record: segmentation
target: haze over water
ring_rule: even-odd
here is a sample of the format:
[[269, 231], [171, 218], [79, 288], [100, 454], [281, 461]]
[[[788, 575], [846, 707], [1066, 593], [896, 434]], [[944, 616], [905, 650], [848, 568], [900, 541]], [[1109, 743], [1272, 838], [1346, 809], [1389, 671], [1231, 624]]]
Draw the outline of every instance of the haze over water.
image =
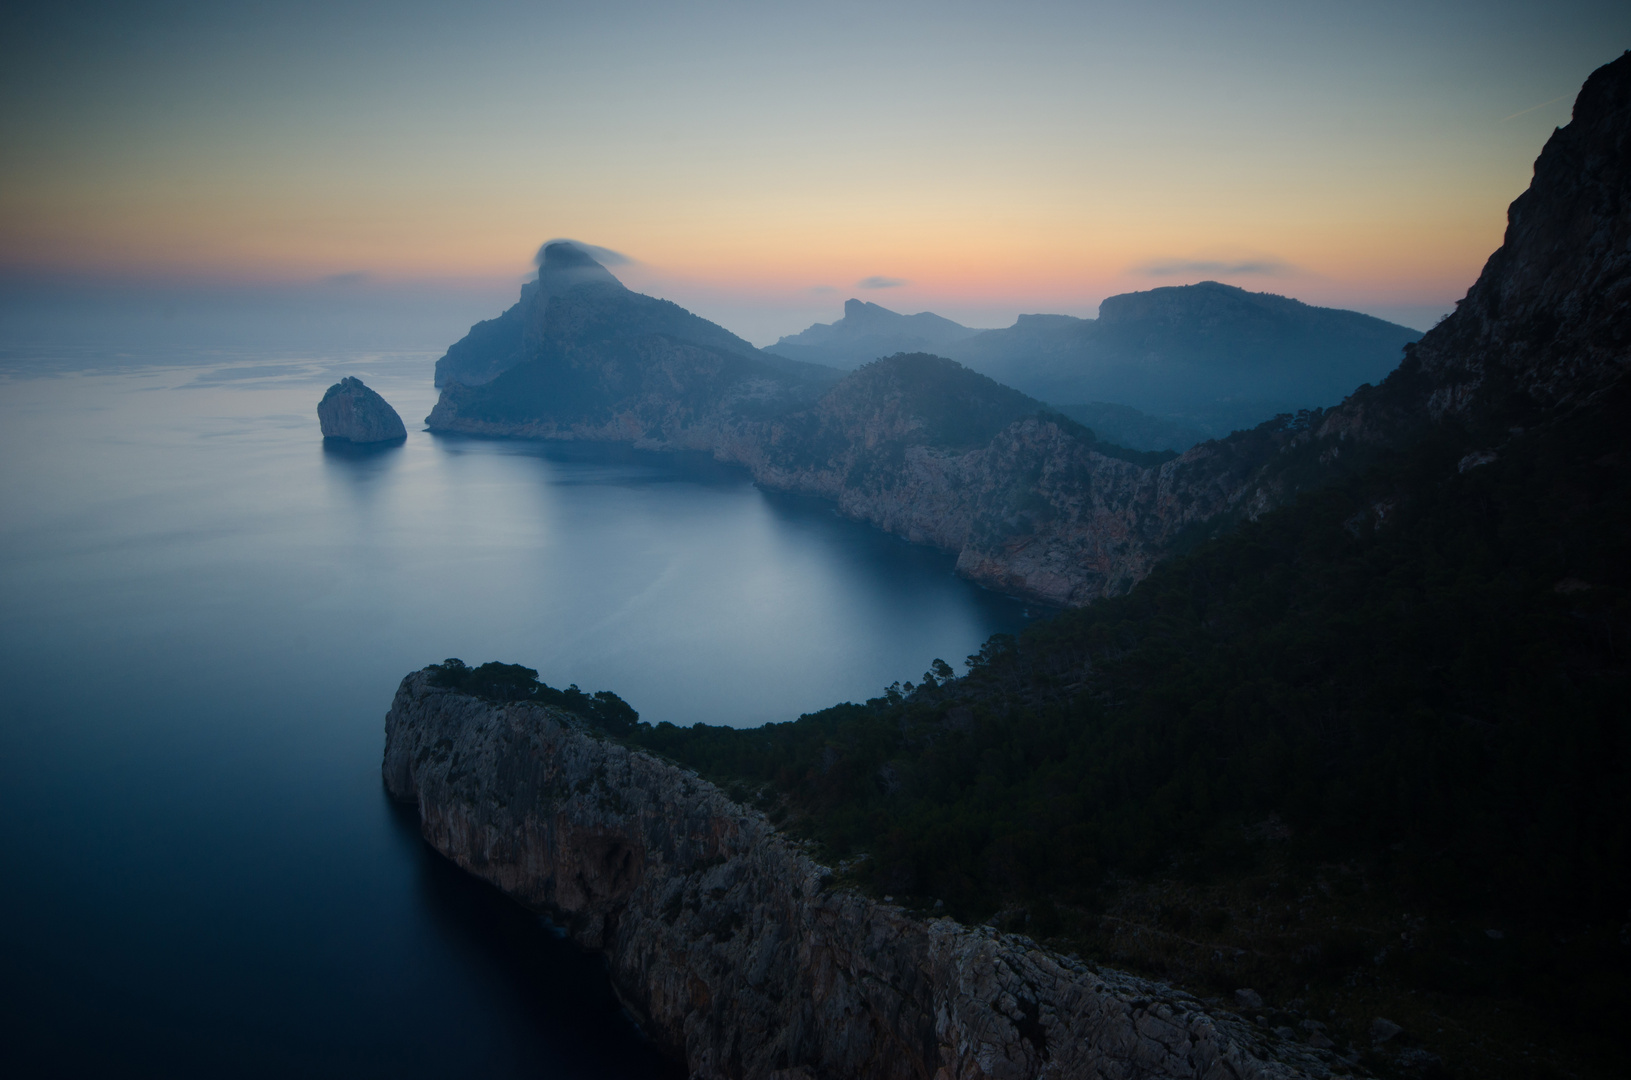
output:
[[[3, 1059], [42, 1072], [136, 1075], [575, 1076], [653, 1075], [662, 1066], [631, 1035], [595, 964], [555, 941], [528, 915], [427, 852], [412, 819], [389, 806], [378, 780], [384, 713], [403, 674], [444, 657], [525, 662], [552, 685], [615, 690], [651, 721], [754, 724], [876, 694], [890, 681], [916, 678], [936, 656], [957, 663], [993, 632], [1016, 630], [1028, 617], [1020, 606], [953, 577], [952, 559], [837, 518], [827, 504], [770, 495], [714, 462], [594, 446], [435, 438], [417, 429], [433, 401], [430, 354], [317, 357], [249, 353], [130, 356], [32, 351], [0, 361], [0, 673], [0, 803], [8, 881], [0, 896], [0, 941], [6, 967]], [[360, 376], [399, 408], [411, 431], [405, 446], [369, 452], [325, 450], [313, 410], [324, 388], [346, 373]]]

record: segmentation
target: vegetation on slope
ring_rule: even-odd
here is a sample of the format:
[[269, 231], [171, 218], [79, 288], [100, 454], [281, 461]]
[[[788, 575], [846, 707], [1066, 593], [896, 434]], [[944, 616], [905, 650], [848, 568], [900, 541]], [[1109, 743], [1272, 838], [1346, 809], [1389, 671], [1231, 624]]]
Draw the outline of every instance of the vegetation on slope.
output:
[[[1625, 708], [1631, 620], [1625, 546], [1631, 534], [1631, 457], [1621, 419], [1631, 403], [1624, 392], [1587, 413], [1515, 436], [1488, 462], [1447, 435], [1246, 525], [1160, 569], [1132, 592], [1034, 625], [1019, 640], [993, 638], [957, 680], [947, 664], [879, 698], [752, 730], [638, 725], [632, 739], [758, 798], [875, 892], [968, 920], [991, 919], [1103, 954], [1120, 904], [1171, 877], [1183, 883], [1162, 902], [1168, 946], [1132, 950], [1146, 964], [1227, 987], [1246, 973], [1304, 993], [1383, 980], [1402, 991], [1521, 998], [1579, 1029], [1604, 1031], [1631, 1003], [1626, 925], [1631, 893], [1631, 710]], [[1252, 880], [1332, 926], [1291, 927], [1225, 946], [1263, 908], [1264, 892]]]
[[488, 662], [472, 668], [457, 658], [450, 658], [438, 665], [432, 665], [432, 680], [434, 684], [495, 703], [528, 702], [562, 709], [589, 721], [610, 734], [620, 736], [632, 734], [638, 721], [638, 714], [617, 695], [609, 691], [583, 692], [574, 684], [561, 691], [539, 681], [537, 670], [515, 664]]
[[1548, 1055], [1561, 1072], [1613, 1074], [1598, 1055], [1631, 1002], [1631, 722], [1626, 649], [1631, 637], [1631, 452], [1622, 421], [1631, 401], [1625, 389], [1588, 410], [1542, 424], [1509, 409], [1476, 432], [1448, 431], [1189, 550], [1130, 592], [989, 641], [959, 679], [947, 663], [874, 699], [751, 730], [642, 724], [615, 695], [549, 690], [525, 667], [447, 663], [439, 680], [495, 700], [538, 700], [568, 708], [614, 735], [696, 768], [818, 845], [850, 883], [922, 910], [996, 924], [1205, 992], [1253, 986], [1268, 999], [1264, 1023], [1369, 1051], [1373, 1016], [1391, 1016], [1407, 1028], [1367, 1062], [1384, 1073], [1407, 1061], [1474, 1075], [1541, 1075]]

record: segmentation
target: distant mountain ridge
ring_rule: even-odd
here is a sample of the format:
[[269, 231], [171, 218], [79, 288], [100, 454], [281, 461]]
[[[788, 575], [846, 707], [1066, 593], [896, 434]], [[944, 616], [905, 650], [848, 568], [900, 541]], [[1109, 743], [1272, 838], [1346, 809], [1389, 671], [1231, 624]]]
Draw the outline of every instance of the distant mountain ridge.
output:
[[876, 304], [851, 298], [845, 302], [843, 318], [829, 324], [816, 324], [797, 334], [785, 336], [765, 350], [791, 359], [809, 361], [849, 370], [886, 356], [917, 352], [944, 353], [946, 347], [982, 332], [929, 312], [904, 315]]
[[1013, 327], [985, 332], [948, 346], [946, 355], [1050, 403], [1111, 402], [1197, 427], [1214, 436], [1255, 426], [1277, 414], [1333, 405], [1360, 384], [1380, 382], [1400, 362], [1403, 346], [1421, 337], [1417, 331], [1352, 311], [1311, 306], [1289, 298], [1209, 281], [1108, 297], [1095, 321], [1052, 315], [1021, 316]]
[[1398, 365], [1404, 345], [1421, 337], [1417, 331], [1356, 312], [1312, 306], [1281, 296], [1209, 281], [1111, 296], [1101, 303], [1098, 319], [1046, 314], [1022, 315], [1006, 329], [974, 330], [929, 312], [906, 316], [854, 298], [846, 302], [844, 318], [781, 338], [768, 352], [847, 369], [899, 352], [936, 352], [1057, 407], [1086, 402], [1119, 404], [1198, 432], [1196, 440], [1254, 426], [1281, 413], [1333, 405], [1359, 384], [1379, 382]]

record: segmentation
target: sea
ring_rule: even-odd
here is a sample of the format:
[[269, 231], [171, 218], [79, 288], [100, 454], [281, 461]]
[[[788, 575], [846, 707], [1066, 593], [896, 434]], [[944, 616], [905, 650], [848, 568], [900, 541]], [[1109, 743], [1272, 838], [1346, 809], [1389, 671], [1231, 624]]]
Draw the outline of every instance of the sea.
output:
[[[0, 1070], [12, 1077], [673, 1077], [684, 1073], [653, 1049], [617, 1001], [598, 958], [570, 946], [546, 921], [442, 860], [420, 840], [415, 811], [391, 803], [380, 782], [384, 714], [403, 675], [448, 657], [527, 664], [548, 684], [617, 692], [647, 720], [751, 726], [874, 695], [944, 659], [956, 666], [994, 632], [1015, 632], [1039, 612], [955, 577], [952, 557], [838, 517], [829, 503], [759, 490], [744, 471], [705, 458], [604, 445], [434, 436], [421, 429], [434, 400], [431, 352], [33, 346], [0, 351]], [[359, 377], [397, 407], [410, 429], [406, 443], [382, 448], [333, 447], [322, 440], [314, 409], [325, 388], [347, 374]]]

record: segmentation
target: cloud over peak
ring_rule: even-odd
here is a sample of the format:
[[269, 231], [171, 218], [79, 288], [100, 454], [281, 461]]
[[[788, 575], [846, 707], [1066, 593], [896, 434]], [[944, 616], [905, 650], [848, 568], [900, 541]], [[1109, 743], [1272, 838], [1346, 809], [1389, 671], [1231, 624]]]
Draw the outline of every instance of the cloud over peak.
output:
[[544, 250], [552, 244], [562, 243], [570, 245], [585, 253], [603, 266], [609, 267], [634, 264], [636, 260], [612, 249], [567, 238], [555, 238], [546, 241], [541, 245], [533, 258], [534, 266], [541, 266], [544, 258]]
[[862, 289], [882, 289], [900, 287], [909, 283], [904, 279], [896, 278], [879, 275], [875, 275], [859, 280], [855, 286]]

